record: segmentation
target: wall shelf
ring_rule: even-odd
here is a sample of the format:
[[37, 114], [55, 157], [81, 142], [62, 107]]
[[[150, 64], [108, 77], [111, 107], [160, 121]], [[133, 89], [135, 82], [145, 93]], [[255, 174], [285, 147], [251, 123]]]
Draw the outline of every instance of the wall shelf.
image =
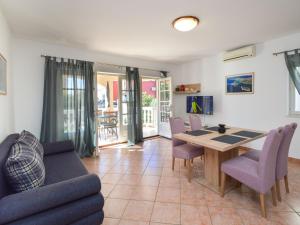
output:
[[200, 93], [201, 89], [201, 85], [200, 83], [197, 83], [193, 84], [181, 84], [176, 86], [179, 87], [182, 85], [184, 85], [186, 90], [184, 91], [178, 91], [174, 90], [173, 93], [176, 94], [195, 94]]

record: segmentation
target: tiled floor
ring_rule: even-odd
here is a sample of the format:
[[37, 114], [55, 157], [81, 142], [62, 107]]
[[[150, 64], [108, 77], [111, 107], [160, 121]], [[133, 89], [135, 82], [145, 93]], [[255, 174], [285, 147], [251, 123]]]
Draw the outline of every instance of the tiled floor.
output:
[[[102, 183], [102, 192], [105, 198], [105, 205], [104, 210], [105, 214], [104, 225], [161, 225], [165, 224], [200, 225], [269, 225], [273, 224], [290, 225], [300, 225], [300, 164], [289, 164], [290, 194], [283, 193], [283, 201], [273, 208], [269, 195], [267, 199], [268, 219], [264, 219], [260, 215], [258, 197], [255, 193], [243, 186], [228, 193], [222, 198], [217, 194], [203, 186], [197, 182], [197, 176], [200, 174], [195, 171], [193, 181], [189, 184], [186, 177], [187, 170], [183, 165], [183, 161], [176, 160], [175, 171], [171, 171], [171, 143], [168, 139], [159, 138], [145, 141], [142, 149], [123, 149], [106, 149], [101, 152], [99, 157], [85, 159], [83, 160], [90, 172], [97, 173], [101, 179]], [[281, 190], [284, 190], [283, 185]]]

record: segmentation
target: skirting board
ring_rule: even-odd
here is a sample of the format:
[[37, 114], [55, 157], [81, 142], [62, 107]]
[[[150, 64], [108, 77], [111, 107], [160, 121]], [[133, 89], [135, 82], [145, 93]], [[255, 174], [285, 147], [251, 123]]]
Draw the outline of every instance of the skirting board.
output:
[[[251, 148], [243, 146], [241, 146], [240, 145], [239, 150], [241, 154], [246, 152], [250, 150], [251, 150]], [[300, 164], [300, 159], [295, 158], [291, 157], [288, 157], [288, 161], [294, 163]]]

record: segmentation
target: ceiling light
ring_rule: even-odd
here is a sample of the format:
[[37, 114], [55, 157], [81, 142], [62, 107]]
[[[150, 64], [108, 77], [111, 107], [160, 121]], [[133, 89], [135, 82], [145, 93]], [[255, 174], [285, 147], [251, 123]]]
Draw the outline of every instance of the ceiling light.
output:
[[172, 24], [174, 28], [180, 31], [184, 32], [192, 30], [199, 24], [199, 19], [197, 17], [191, 16], [183, 16], [174, 20]]

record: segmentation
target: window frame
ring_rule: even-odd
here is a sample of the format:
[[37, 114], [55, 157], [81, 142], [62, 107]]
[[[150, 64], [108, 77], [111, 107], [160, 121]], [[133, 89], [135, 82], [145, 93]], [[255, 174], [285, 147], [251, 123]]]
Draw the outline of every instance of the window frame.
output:
[[289, 78], [289, 102], [288, 115], [292, 117], [300, 117], [300, 111], [296, 111], [295, 108], [296, 91], [295, 88], [294, 84], [290, 77]]

